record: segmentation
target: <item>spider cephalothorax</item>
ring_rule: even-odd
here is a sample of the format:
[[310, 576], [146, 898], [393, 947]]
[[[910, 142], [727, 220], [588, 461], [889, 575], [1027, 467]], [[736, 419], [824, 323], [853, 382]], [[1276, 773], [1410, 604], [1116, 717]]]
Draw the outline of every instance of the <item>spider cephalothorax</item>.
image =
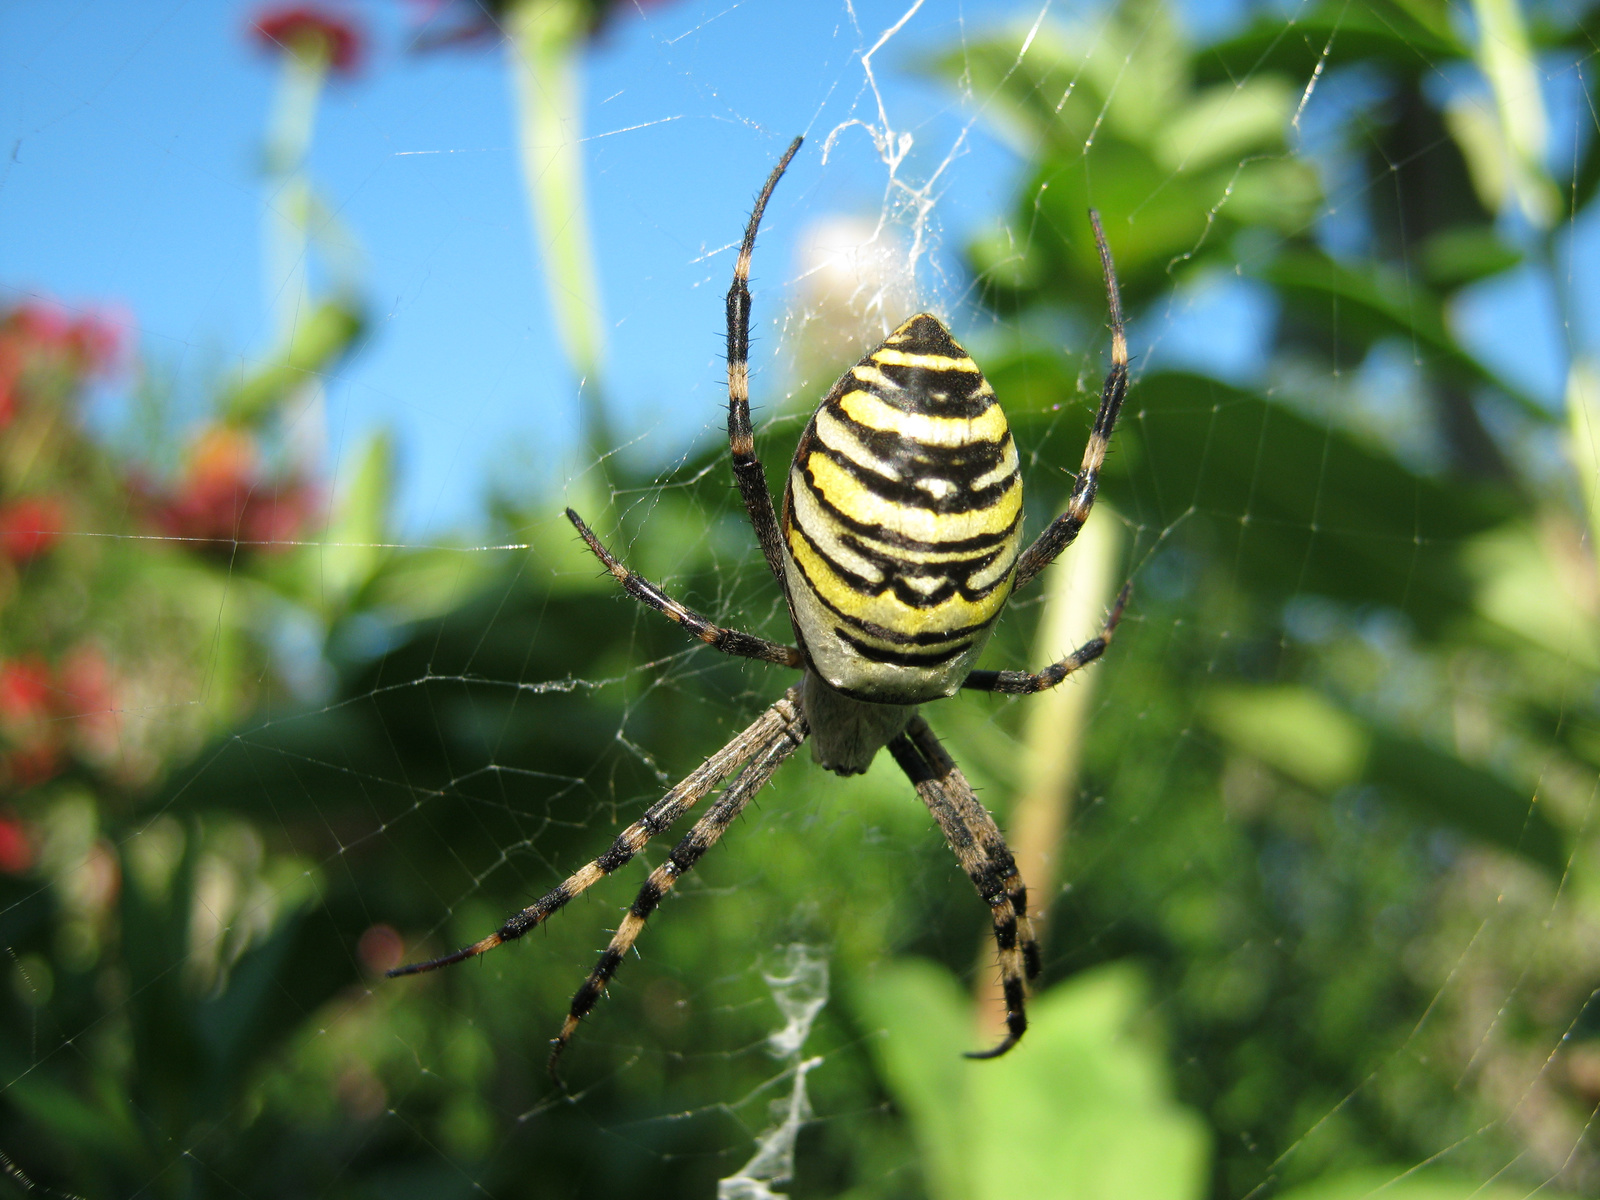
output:
[[965, 689], [1017, 694], [1043, 690], [1099, 657], [1110, 640], [1128, 595], [1125, 587], [1098, 637], [1039, 673], [972, 669], [1006, 601], [1072, 543], [1094, 504], [1100, 467], [1125, 393], [1128, 359], [1114, 270], [1097, 215], [1089, 213], [1105, 274], [1112, 329], [1112, 363], [1069, 505], [1026, 550], [1021, 550], [1021, 482], [1017, 452], [999, 402], [978, 367], [935, 316], [912, 316], [846, 373], [824, 398], [801, 436], [787, 481], [781, 523], [754, 447], [748, 400], [749, 268], [766, 202], [803, 140], [797, 137], [766, 181], [749, 219], [727, 300], [730, 446], [736, 483], [769, 568], [787, 598], [797, 643], [793, 647], [713, 624], [619, 563], [571, 508], [566, 513], [589, 547], [626, 591], [721, 651], [801, 670], [803, 677], [761, 716], [618, 835], [609, 849], [484, 939], [444, 957], [395, 969], [390, 975], [418, 973], [464, 960], [521, 936], [639, 853], [640, 849], [732, 776], [715, 803], [650, 875], [573, 1002], [551, 1052], [550, 1071], [666, 892], [716, 841], [781, 764], [811, 735], [817, 762], [838, 774], [859, 774], [886, 747], [913, 784], [991, 912], [1007, 1009], [1007, 1036], [979, 1059], [1009, 1051], [1026, 1030], [1025, 981], [1037, 975], [1041, 962], [1027, 913], [1026, 890], [995, 822], [916, 708]]

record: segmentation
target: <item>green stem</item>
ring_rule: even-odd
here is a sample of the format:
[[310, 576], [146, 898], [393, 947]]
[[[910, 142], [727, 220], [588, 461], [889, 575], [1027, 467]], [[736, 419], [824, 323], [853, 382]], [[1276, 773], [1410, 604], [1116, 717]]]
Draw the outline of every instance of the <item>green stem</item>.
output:
[[1541, 231], [1549, 230], [1559, 214], [1559, 197], [1544, 167], [1548, 122], [1542, 98], [1537, 61], [1528, 36], [1525, 20], [1517, 0], [1473, 0], [1472, 9], [1478, 28], [1477, 60], [1494, 96], [1506, 158], [1507, 199], [1517, 203], [1528, 220]]
[[329, 71], [326, 53], [294, 51], [282, 54], [283, 68], [269, 121], [265, 152], [265, 167], [270, 194], [265, 211], [266, 282], [276, 341], [287, 344], [308, 303], [307, 257], [312, 196], [304, 166], [315, 129], [318, 102]]
[[1591, 553], [1600, 559], [1600, 364], [1587, 357], [1575, 357], [1569, 371], [1566, 399], [1568, 419], [1568, 450], [1580, 487]]
[[588, 30], [586, 7], [576, 0], [521, 0], [510, 7], [505, 19], [517, 112], [520, 156], [553, 315], [565, 354], [579, 380], [583, 445], [589, 459], [606, 481], [605, 456], [613, 444], [605, 413], [601, 376], [604, 343], [599, 288], [588, 225], [582, 154], [579, 55]]

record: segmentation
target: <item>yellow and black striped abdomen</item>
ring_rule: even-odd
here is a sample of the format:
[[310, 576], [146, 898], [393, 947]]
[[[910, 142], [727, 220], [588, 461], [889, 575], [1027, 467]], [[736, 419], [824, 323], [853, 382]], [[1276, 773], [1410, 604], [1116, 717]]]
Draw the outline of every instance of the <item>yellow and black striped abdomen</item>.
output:
[[1017, 453], [1004, 415], [981, 371], [936, 317], [923, 313], [910, 319], [844, 376], [824, 399], [801, 438], [789, 476], [783, 511], [783, 536], [790, 607], [800, 639], [815, 670], [833, 687], [857, 698], [909, 705], [953, 693], [970, 670], [1009, 594], [1020, 545], [1022, 492]]

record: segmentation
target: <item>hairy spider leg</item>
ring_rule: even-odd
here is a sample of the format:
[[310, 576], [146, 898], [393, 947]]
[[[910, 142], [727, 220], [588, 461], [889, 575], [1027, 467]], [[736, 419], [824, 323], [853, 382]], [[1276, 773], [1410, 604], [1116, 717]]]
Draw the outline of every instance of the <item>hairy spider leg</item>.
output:
[[799, 701], [798, 688], [793, 688], [767, 712], [778, 717], [778, 727], [713, 805], [646, 880], [593, 970], [573, 997], [569, 1012], [557, 1037], [553, 1039], [548, 1065], [550, 1076], [559, 1084], [558, 1065], [562, 1052], [583, 1018], [591, 1011], [651, 915], [668, 891], [716, 842], [780, 765], [802, 745], [809, 731]]
[[1131, 582], [1124, 584], [1098, 636], [1083, 645], [1067, 657], [1037, 673], [1014, 671], [979, 670], [971, 672], [962, 683], [962, 688], [1005, 694], [1031, 694], [1056, 686], [1068, 676], [1098, 659], [1110, 644], [1131, 593]]
[[1101, 401], [1091, 430], [1078, 476], [1066, 510], [1058, 516], [1022, 554], [1017, 564], [1013, 594], [1028, 583], [1072, 543], [1087, 520], [1096, 498], [1100, 471], [1126, 393], [1128, 378], [1128, 351], [1119, 290], [1112, 260], [1097, 211], [1089, 210], [1106, 286], [1112, 333], [1112, 364], [1104, 382]]
[[797, 648], [778, 644], [759, 636], [716, 625], [670, 597], [661, 589], [630, 570], [609, 553], [574, 509], [566, 508], [566, 515], [587, 544], [629, 596], [661, 612], [705, 643], [727, 654], [798, 668], [804, 665], [803, 657]]
[[508, 919], [499, 930], [475, 943], [440, 958], [387, 970], [387, 977], [424, 973], [474, 957], [524, 935], [606, 876], [628, 863], [653, 837], [665, 831], [698, 802], [779, 736], [793, 720], [782, 710], [782, 705], [799, 706], [797, 686], [697, 769], [670, 790], [639, 819], [619, 834], [609, 849], [535, 902]]
[[1011, 902], [1016, 915], [1018, 943], [1022, 951], [1025, 975], [1029, 982], [1037, 977], [1041, 969], [1040, 953], [1028, 909], [1027, 890], [1008, 845], [992, 815], [977, 797], [969, 782], [920, 714], [909, 723], [905, 735], [912, 740], [944, 782], [946, 794], [989, 862]]
[[[888, 748], [939, 825], [949, 845], [986, 904], [990, 905], [1006, 1009], [1007, 1035], [998, 1045], [987, 1051], [968, 1053], [969, 1058], [986, 1059], [998, 1057], [1016, 1045], [1026, 1030], [1025, 989], [1028, 953], [1021, 942], [1021, 920], [1001, 868], [993, 861], [963, 815], [972, 788], [940, 747], [936, 756], [930, 757], [927, 746], [938, 744], [919, 716], [905, 732], [888, 744]], [[1013, 865], [1011, 871], [1016, 891], [1026, 897]], [[996, 828], [994, 836], [1003, 849], [1004, 843]]]
[[772, 192], [805, 139], [795, 137], [760, 191], [747, 226], [726, 300], [727, 343], [727, 370], [729, 403], [727, 427], [735, 478], [747, 513], [773, 577], [782, 586], [784, 575], [781, 534], [764, 469], [755, 452], [749, 406], [749, 378], [748, 361], [751, 300], [748, 284], [751, 260], [760, 222]]

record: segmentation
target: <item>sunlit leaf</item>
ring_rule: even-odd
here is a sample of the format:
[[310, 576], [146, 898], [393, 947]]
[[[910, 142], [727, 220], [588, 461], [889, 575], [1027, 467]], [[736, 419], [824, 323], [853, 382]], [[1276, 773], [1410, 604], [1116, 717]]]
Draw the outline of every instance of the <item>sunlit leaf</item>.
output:
[[1565, 839], [1540, 804], [1492, 774], [1418, 740], [1383, 728], [1342, 710], [1307, 687], [1284, 686], [1212, 688], [1204, 702], [1208, 723], [1236, 748], [1267, 763], [1306, 786], [1328, 795], [1357, 783], [1368, 783], [1429, 821], [1442, 823], [1530, 860], [1558, 876], [1566, 871], [1570, 855]]
[[365, 322], [361, 314], [342, 302], [327, 302], [318, 307], [296, 325], [287, 346], [281, 349], [271, 361], [228, 389], [218, 400], [219, 411], [230, 421], [247, 425], [259, 423], [275, 412], [283, 401], [327, 370], [352, 347], [363, 331]]
[[1145, 1020], [1144, 987], [1135, 969], [1115, 965], [1079, 976], [1031, 1000], [1029, 1033], [1018, 1047], [1000, 1059], [986, 1062], [963, 1060], [957, 1052], [973, 1037], [972, 1003], [947, 972], [930, 964], [904, 961], [882, 971], [855, 996], [862, 1019], [884, 1031], [873, 1047], [896, 1100], [908, 1114], [925, 1157], [929, 1190], [939, 1200], [1010, 1200], [1019, 1195], [1075, 1200], [1196, 1200], [1208, 1192], [1209, 1135], [1196, 1115], [1176, 1103], [1161, 1050]]
[[[1399, 1200], [1526, 1200], [1526, 1188], [1500, 1184], [1486, 1183], [1446, 1171], [1418, 1170], [1395, 1167], [1384, 1170], [1368, 1170], [1341, 1174], [1280, 1193], [1282, 1200]], [[1551, 1200], [1565, 1200], [1567, 1193], [1541, 1188], [1538, 1194]]]

